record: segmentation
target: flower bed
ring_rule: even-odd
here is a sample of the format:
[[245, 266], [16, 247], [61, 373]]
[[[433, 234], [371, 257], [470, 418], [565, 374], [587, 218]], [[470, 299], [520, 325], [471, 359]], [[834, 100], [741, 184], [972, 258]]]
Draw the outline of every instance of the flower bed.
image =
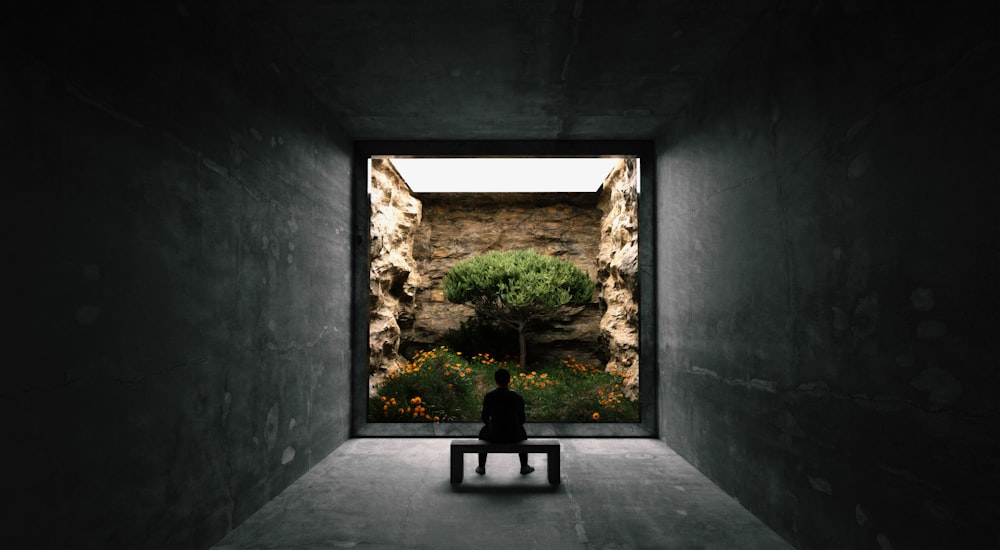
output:
[[375, 395], [369, 399], [368, 422], [480, 422], [482, 396], [494, 386], [493, 375], [498, 368], [505, 368], [512, 373], [511, 387], [524, 397], [527, 422], [639, 422], [638, 402], [625, 398], [622, 375], [577, 362], [570, 356], [557, 363], [529, 366], [521, 371], [515, 358], [498, 359], [482, 352], [468, 357], [445, 346], [419, 351], [405, 367], [387, 376]]

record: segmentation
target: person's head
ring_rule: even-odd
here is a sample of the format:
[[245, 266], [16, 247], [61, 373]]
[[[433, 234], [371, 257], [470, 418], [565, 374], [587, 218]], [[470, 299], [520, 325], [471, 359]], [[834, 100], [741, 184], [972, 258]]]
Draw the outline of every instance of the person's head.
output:
[[494, 378], [497, 385], [503, 387], [508, 387], [511, 377], [510, 372], [505, 369], [499, 369], [494, 373]]

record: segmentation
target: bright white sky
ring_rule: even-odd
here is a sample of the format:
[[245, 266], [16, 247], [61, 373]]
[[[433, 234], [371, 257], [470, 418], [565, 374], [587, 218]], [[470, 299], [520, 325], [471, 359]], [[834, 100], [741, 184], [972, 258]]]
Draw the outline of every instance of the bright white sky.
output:
[[390, 158], [392, 163], [413, 192], [592, 192], [597, 190], [619, 159], [615, 158]]

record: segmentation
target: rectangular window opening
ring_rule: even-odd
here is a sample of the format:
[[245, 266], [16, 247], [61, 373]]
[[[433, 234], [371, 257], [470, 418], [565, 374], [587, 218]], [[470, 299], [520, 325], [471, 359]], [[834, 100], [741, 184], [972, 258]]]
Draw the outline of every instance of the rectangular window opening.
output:
[[511, 372], [511, 387], [525, 398], [528, 436], [655, 436], [654, 345], [645, 335], [652, 329], [652, 266], [650, 176], [641, 172], [641, 162], [653, 148], [643, 141], [612, 145], [571, 142], [537, 144], [485, 143], [462, 144], [365, 142], [356, 144], [353, 208], [355, 215], [352, 429], [355, 436], [477, 436], [482, 396], [496, 385], [492, 376], [499, 367]]

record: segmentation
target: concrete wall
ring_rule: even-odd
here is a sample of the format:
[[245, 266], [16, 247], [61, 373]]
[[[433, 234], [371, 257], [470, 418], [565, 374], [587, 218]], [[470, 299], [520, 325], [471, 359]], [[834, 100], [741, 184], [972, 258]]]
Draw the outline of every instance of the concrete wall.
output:
[[4, 529], [0, 530], [0, 546], [7, 548], [204, 548], [214, 542], [346, 439], [349, 427], [349, 213], [350, 150], [272, 46], [286, 38], [233, 29], [229, 17], [246, 14], [213, 12], [189, 3], [107, 8], [83, 3], [57, 10], [25, 9], [18, 17], [19, 32], [4, 49], [1, 102], [3, 131], [7, 332], [0, 405], [5, 428], [3, 458]]
[[998, 185], [998, 58], [996, 20], [956, 3], [862, 9], [863, 3], [773, 11], [762, 19], [658, 145], [659, 381], [660, 433], [667, 443], [799, 548], [984, 548], [1000, 544], [997, 501], [1000, 443], [998, 372]]

